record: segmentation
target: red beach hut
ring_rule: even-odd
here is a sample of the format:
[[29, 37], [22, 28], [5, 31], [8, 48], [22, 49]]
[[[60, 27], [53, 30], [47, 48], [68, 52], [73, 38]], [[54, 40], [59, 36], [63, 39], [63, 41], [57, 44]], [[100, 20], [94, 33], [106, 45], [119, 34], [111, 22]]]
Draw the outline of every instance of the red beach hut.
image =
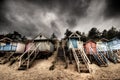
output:
[[92, 47], [92, 52], [95, 53], [97, 52], [96, 47], [96, 42], [92, 40], [88, 40], [84, 45], [85, 50], [87, 55], [89, 55], [91, 53], [91, 49]]

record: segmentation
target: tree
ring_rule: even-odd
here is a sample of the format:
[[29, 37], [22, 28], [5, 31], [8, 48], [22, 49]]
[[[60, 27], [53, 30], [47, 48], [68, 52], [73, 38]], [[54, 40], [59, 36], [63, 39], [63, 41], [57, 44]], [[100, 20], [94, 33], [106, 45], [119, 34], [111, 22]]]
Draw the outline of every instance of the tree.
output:
[[80, 31], [76, 31], [77, 34], [81, 36], [81, 32]]
[[87, 38], [84, 32], [81, 34], [81, 39], [80, 37], [81, 41], [86, 42], [87, 40]]
[[66, 29], [65, 36], [66, 34], [66, 37], [70, 36], [72, 33], [69, 29]]
[[117, 37], [118, 32], [116, 28], [115, 27], [111, 27], [113, 28], [109, 29], [107, 35], [108, 33], [107, 37], [108, 35], [108, 39], [113, 39], [111, 38]]
[[108, 35], [107, 33], [109, 32], [105, 29], [106, 30], [103, 30], [101, 37], [104, 38], [108, 39], [106, 38], [108, 38], [107, 34]]
[[99, 39], [101, 35], [102, 34], [98, 31], [100, 30], [96, 30], [98, 29], [94, 27], [89, 31], [88, 36], [88, 38], [91, 39]]
[[120, 29], [117, 34], [117, 36], [120, 40]]
[[51, 35], [51, 39], [57, 38], [57, 37], [54, 33]]

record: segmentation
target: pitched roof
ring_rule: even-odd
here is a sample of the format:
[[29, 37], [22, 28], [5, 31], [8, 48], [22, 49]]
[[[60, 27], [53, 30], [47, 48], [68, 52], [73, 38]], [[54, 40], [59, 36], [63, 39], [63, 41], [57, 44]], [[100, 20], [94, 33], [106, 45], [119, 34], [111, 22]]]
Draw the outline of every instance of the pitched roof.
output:
[[97, 42], [108, 42], [109, 40], [105, 38], [103, 38], [96, 41]]
[[0, 40], [0, 42], [6, 42], [7, 41], [12, 42], [13, 40], [7, 37], [4, 37], [4, 38]]
[[33, 40], [36, 41], [49, 40], [51, 40], [49, 38], [44, 35], [40, 33], [40, 34], [36, 36]]
[[74, 32], [68, 37], [70, 38], [74, 37], [75, 38], [80, 38], [80, 34], [79, 36], [76, 32]]
[[91, 42], [95, 43], [96, 45], [96, 42], [92, 39], [90, 39], [83, 44], [85, 44]]

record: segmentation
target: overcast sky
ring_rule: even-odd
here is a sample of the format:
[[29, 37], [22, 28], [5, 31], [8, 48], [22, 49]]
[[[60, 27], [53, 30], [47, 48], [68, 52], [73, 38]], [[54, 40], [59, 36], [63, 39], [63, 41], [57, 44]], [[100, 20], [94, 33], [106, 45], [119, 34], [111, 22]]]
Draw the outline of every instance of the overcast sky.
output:
[[57, 36], [62, 37], [64, 36], [64, 33], [67, 28], [73, 31], [78, 30], [82, 32], [86, 32], [87, 33], [92, 27], [96, 27], [101, 31], [104, 29], [108, 29], [112, 27], [113, 26], [119, 29], [120, 29], [120, 1], [118, 0], [0, 0], [0, 33], [4, 33], [13, 31], [15, 30], [26, 36], [31, 37], [35, 36], [40, 33], [43, 33], [47, 35], [51, 35], [54, 32]]

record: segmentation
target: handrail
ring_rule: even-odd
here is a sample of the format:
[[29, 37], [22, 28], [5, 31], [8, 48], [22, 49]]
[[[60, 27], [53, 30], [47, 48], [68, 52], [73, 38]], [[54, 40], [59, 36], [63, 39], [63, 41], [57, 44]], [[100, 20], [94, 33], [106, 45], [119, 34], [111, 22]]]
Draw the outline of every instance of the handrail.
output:
[[[108, 61], [106, 57], [101, 53], [99, 48], [97, 48], [97, 52], [104, 57], [103, 61], [105, 65], [107, 61], [108, 64]], [[105, 58], [106, 62], [104, 60]], [[99, 51], [98, 52], [98, 50], [99, 50]]]
[[95, 58], [98, 63], [102, 63], [100, 59], [96, 58], [96, 55], [95, 57], [94, 52], [92, 48], [90, 47], [89, 49], [91, 53], [89, 54], [92, 54], [94, 58]]
[[35, 48], [31, 53], [26, 59], [29, 59], [32, 54], [35, 53], [33, 52], [37, 50], [37, 49], [41, 44], [40, 42], [37, 46], [36, 48], [35, 46]]
[[89, 64], [90, 62], [90, 61], [84, 51], [83, 47], [81, 47], [80, 51], [81, 49], [82, 53], [86, 59]]
[[[90, 71], [89, 63], [87, 59], [85, 58], [88, 56], [84, 56], [87, 54], [84, 54], [84, 51], [80, 49], [79, 53], [79, 55], [80, 53], [82, 58], [85, 63], [86, 66], [89, 71]], [[81, 53], [80, 52], [81, 50]]]
[[78, 71], [79, 73], [80, 71], [79, 66], [79, 62], [80, 63], [76, 53], [74, 49], [75, 48], [72, 48], [73, 54], [77, 65]]
[[33, 48], [35, 44], [33, 42], [32, 46], [31, 46], [19, 57], [21, 58], [32, 48]]
[[33, 48], [35, 44], [31, 44], [33, 45], [23, 53], [18, 59], [19, 61], [20, 59], [19, 63], [19, 67], [20, 67], [22, 59], [22, 58], [29, 50], [29, 49]]
[[[19, 66], [21, 65], [22, 58], [27, 52], [27, 51], [18, 59], [20, 59]], [[29, 58], [33, 53], [36, 49], [36, 46], [35, 48], [31, 53], [26, 59], [26, 60], [29, 59]], [[38, 48], [39, 45], [41, 44], [37, 45]], [[31, 48], [33, 47], [32, 45]], [[34, 43], [33, 45], [35, 45]]]

